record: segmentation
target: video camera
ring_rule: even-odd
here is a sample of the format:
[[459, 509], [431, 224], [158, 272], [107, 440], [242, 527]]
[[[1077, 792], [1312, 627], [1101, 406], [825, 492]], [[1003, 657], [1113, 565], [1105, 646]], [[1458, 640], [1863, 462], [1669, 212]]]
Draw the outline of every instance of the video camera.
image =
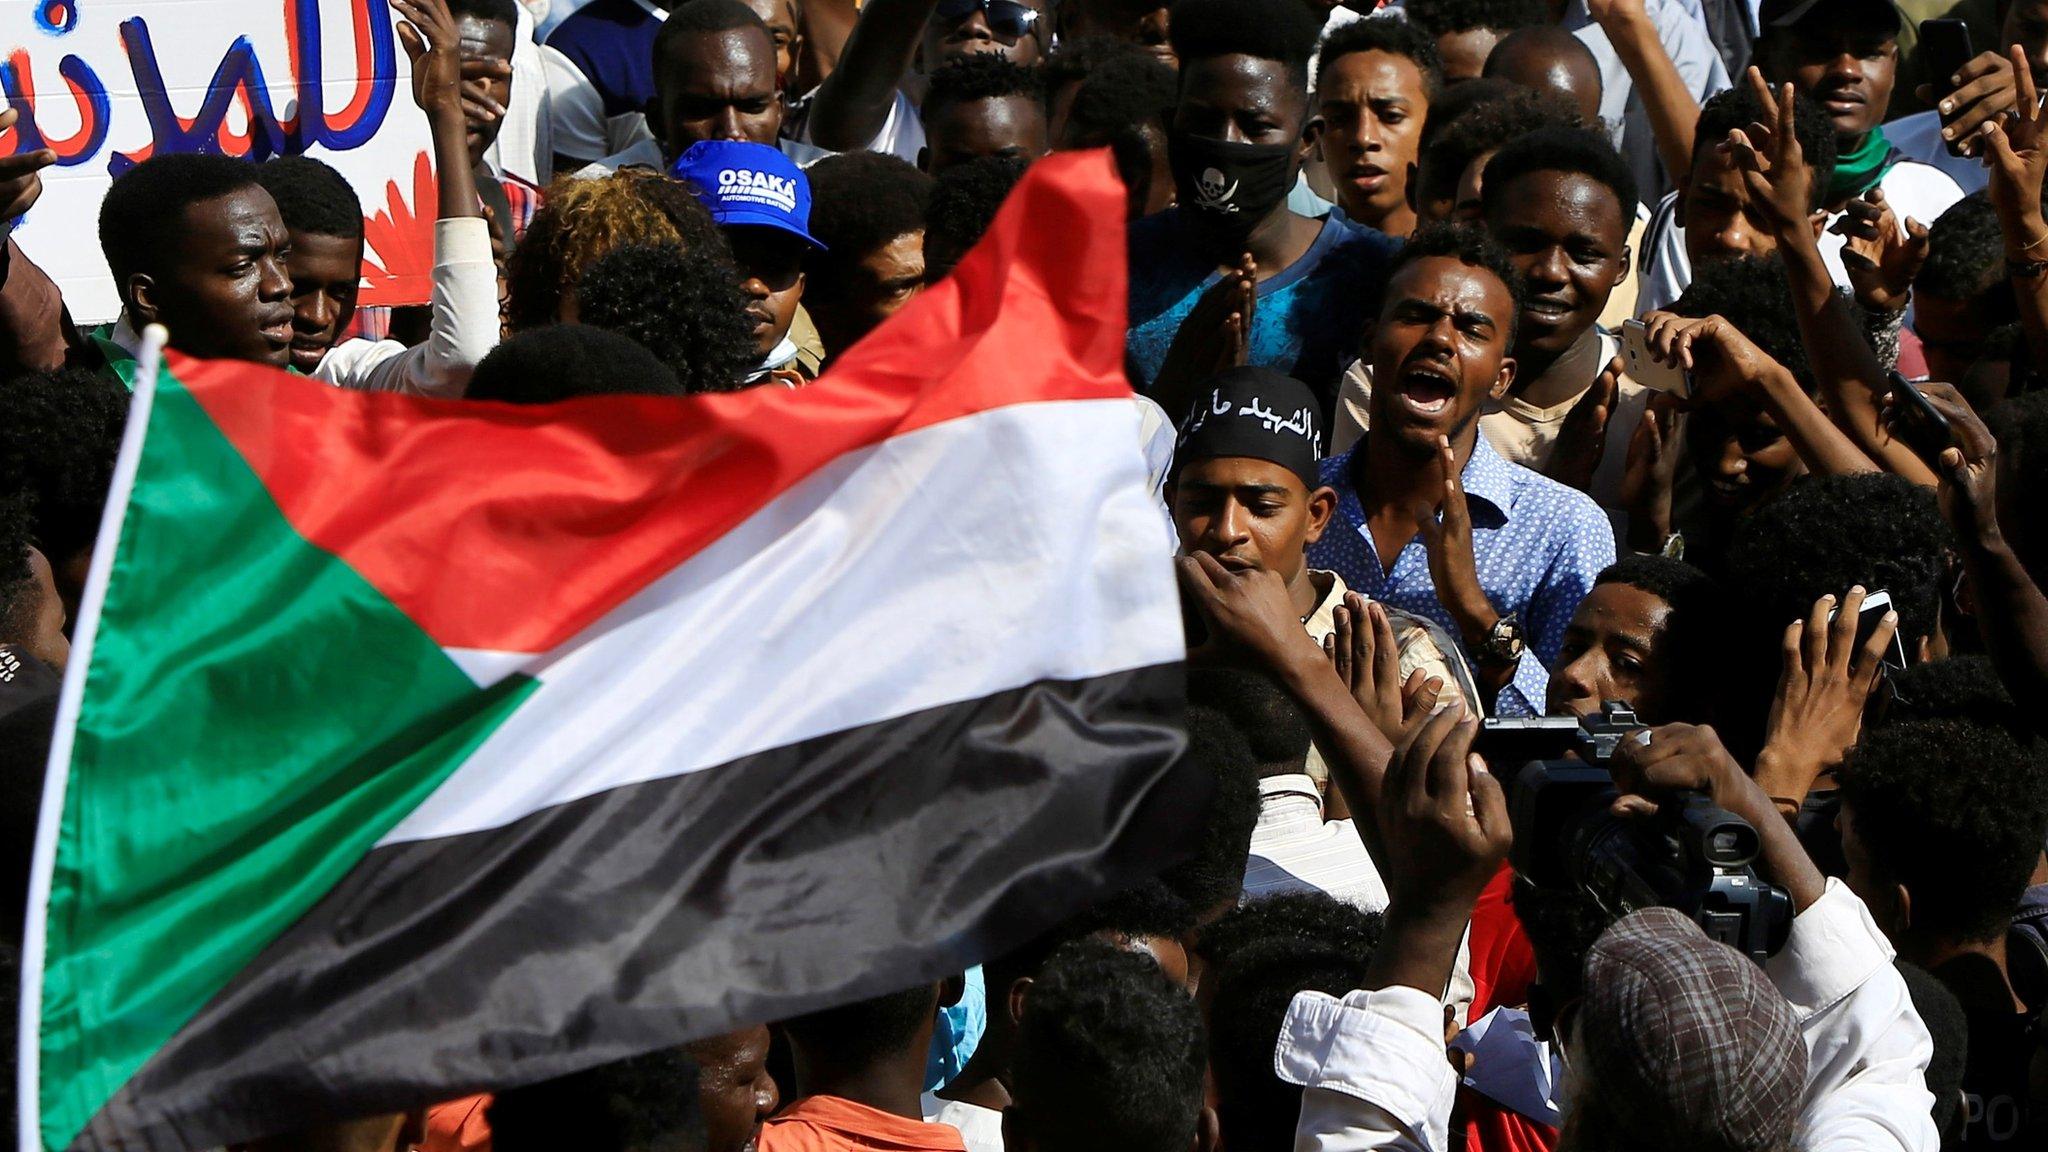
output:
[[1607, 765], [1623, 742], [1648, 729], [1625, 703], [1607, 701], [1597, 717], [1487, 721], [1479, 743], [1483, 753], [1505, 766], [1513, 763], [1512, 750], [1552, 747], [1554, 755], [1533, 758], [1511, 775], [1510, 812], [1514, 838], [1510, 861], [1518, 874], [1540, 889], [1585, 891], [1609, 914], [1619, 917], [1647, 906], [1671, 907], [1691, 917], [1713, 939], [1733, 947], [1760, 964], [1784, 946], [1794, 913], [1789, 893], [1763, 880], [1752, 867], [1761, 847], [1760, 833], [1743, 818], [1717, 807], [1706, 794], [1688, 791], [1664, 803], [1653, 818], [1629, 818], [1614, 816], [1610, 807], [1619, 794]]

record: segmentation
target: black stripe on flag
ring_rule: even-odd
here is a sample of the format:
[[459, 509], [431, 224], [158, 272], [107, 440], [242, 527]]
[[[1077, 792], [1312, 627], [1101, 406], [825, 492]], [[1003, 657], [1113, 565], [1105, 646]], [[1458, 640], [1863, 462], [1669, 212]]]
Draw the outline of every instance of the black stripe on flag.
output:
[[97, 1115], [72, 1148], [157, 1152], [199, 1148], [533, 1081], [936, 978], [1020, 944], [1097, 897], [1186, 855], [1212, 786], [1183, 750], [1183, 669], [1176, 663], [1072, 682], [1048, 682], [803, 741], [699, 772], [631, 785], [541, 811], [494, 830], [378, 848], [179, 1032]]

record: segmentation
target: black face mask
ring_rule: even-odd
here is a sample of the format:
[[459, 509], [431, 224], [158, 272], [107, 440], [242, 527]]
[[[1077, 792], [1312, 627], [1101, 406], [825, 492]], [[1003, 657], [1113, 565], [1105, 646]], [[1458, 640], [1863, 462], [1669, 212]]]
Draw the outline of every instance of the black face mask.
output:
[[1169, 136], [1169, 160], [1177, 191], [1177, 205], [1187, 220], [1218, 236], [1241, 240], [1291, 193], [1295, 180], [1296, 143], [1260, 145], [1224, 141], [1175, 130]]

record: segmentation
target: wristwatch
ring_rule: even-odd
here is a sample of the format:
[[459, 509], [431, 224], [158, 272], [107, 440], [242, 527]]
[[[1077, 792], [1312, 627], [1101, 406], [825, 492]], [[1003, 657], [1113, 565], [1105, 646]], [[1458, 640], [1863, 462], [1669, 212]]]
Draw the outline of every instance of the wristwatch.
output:
[[1476, 647], [1474, 654], [1479, 663], [1497, 666], [1511, 664], [1519, 660], [1525, 648], [1523, 629], [1517, 615], [1510, 613], [1499, 617], [1493, 625], [1486, 639]]

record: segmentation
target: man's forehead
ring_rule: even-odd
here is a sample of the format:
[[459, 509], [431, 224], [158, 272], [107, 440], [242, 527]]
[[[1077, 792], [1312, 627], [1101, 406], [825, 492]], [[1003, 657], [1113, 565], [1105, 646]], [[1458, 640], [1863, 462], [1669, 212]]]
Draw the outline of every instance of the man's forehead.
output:
[[1461, 311], [1486, 310], [1504, 303], [1511, 297], [1508, 289], [1493, 272], [1449, 256], [1430, 256], [1416, 260], [1403, 267], [1387, 286], [1388, 303], [1415, 302], [1441, 307], [1454, 307]]
[[1582, 601], [1578, 615], [1582, 621], [1594, 622], [1608, 630], [1639, 634], [1646, 637], [1662, 632], [1672, 608], [1660, 595], [1625, 583], [1610, 581], [1595, 586]]
[[706, 69], [720, 71], [735, 68], [757, 69], [764, 66], [772, 70], [775, 62], [775, 50], [766, 29], [749, 25], [744, 27], [691, 33], [673, 37], [665, 54], [672, 64], [692, 70]]
[[1180, 72], [1182, 101], [1208, 105], [1235, 104], [1262, 110], [1305, 105], [1308, 97], [1298, 84], [1289, 79], [1287, 66], [1281, 62], [1241, 53], [1183, 61]]

